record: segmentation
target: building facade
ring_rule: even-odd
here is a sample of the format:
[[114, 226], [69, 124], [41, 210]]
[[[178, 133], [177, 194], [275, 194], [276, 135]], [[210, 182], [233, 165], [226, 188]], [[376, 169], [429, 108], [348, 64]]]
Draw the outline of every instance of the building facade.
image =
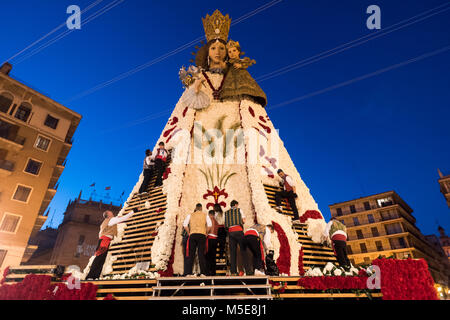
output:
[[446, 200], [448, 206], [450, 209], [450, 175], [448, 175], [444, 176], [440, 170], [438, 168], [438, 172], [440, 177], [438, 180], [439, 186], [440, 184], [440, 190]]
[[37, 247], [33, 245], [28, 245], [29, 239], [37, 233], [47, 219], [46, 210], [58, 187], [58, 180], [66, 165], [66, 158], [71, 148], [73, 135], [81, 119], [80, 115], [9, 76], [11, 65], [5, 63], [0, 69], [0, 271], [11, 265], [18, 265], [27, 261]]
[[450, 237], [446, 235], [444, 228], [443, 228], [439, 226], [438, 230], [440, 234], [439, 239], [440, 244], [445, 253], [450, 262]]
[[389, 257], [400, 259], [409, 257], [414, 258], [424, 258], [428, 263], [430, 272], [436, 283], [448, 286], [450, 274], [449, 265], [443, 254], [435, 249], [434, 245], [430, 243], [415, 225], [416, 220], [412, 215], [413, 211], [399, 195], [393, 191], [388, 192], [330, 205], [331, 215], [346, 225], [348, 236], [347, 247], [350, 260], [354, 265], [367, 264], [380, 256]]
[[[47, 264], [68, 266], [72, 265], [76, 265], [84, 269], [88, 262], [90, 257], [93, 256], [97, 247], [99, 238], [98, 239], [100, 225], [104, 219], [103, 212], [110, 209], [116, 216], [122, 207], [112, 205], [112, 203], [106, 204], [101, 201], [83, 200], [80, 193], [78, 198], [69, 202], [65, 212], [63, 221], [58, 228], [56, 240], [49, 260]], [[31, 264], [38, 259], [39, 255], [29, 260]]]

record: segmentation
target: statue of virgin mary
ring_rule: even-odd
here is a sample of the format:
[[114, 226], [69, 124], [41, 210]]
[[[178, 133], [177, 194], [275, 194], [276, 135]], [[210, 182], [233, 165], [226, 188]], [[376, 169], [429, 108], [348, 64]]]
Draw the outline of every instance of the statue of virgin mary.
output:
[[[264, 108], [267, 102], [266, 95], [246, 70], [235, 71], [229, 61], [227, 51], [227, 42], [231, 19], [216, 10], [211, 16], [207, 15], [203, 20], [207, 43], [198, 50], [195, 61], [196, 65], [188, 69], [193, 74], [155, 146], [155, 150], [159, 142], [164, 142], [172, 157], [168, 173], [163, 183], [163, 192], [166, 196], [166, 210], [151, 250], [152, 265], [158, 270], [165, 270], [170, 263], [175, 274], [183, 274], [182, 233], [182, 224], [186, 216], [193, 212], [197, 203], [202, 203], [203, 207], [208, 210], [218, 203], [224, 211], [229, 209], [232, 200], [238, 200], [240, 209], [245, 213], [245, 229], [256, 223], [274, 225], [276, 231], [272, 238], [275, 249], [275, 259], [281, 260], [288, 274], [298, 275], [298, 262], [301, 245], [298, 241], [298, 235], [292, 227], [291, 217], [277, 212], [269, 201], [265, 186], [279, 187], [280, 180], [276, 173], [280, 168], [294, 180], [298, 196], [296, 202], [300, 217], [307, 211], [319, 210], [317, 205], [299, 174]], [[311, 219], [308, 229], [314, 241], [319, 242], [325, 223], [323, 219]]]

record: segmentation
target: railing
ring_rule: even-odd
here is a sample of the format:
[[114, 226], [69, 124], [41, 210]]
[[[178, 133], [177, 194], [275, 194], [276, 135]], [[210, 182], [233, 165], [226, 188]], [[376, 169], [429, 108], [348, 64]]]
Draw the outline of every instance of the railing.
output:
[[374, 238], [384, 236], [394, 235], [397, 234], [404, 233], [404, 231], [400, 230], [394, 230], [396, 231], [384, 232], [378, 232], [377, 236], [372, 233], [363, 234], [363, 236], [362, 237], [354, 236], [348, 236], [348, 241], [360, 240], [365, 239]]
[[375, 250], [364, 250], [366, 251], [358, 250], [353, 250], [352, 248], [352, 254], [368, 254], [372, 253], [394, 250], [404, 249], [413, 248], [407, 245], [403, 246], [398, 245], [392, 246], [394, 245], [388, 245], [385, 249], [384, 247], [382, 251], [377, 249]]
[[56, 165], [58, 166], [62, 166], [65, 167], [67, 160], [67, 158], [58, 158]]
[[7, 160], [0, 160], [0, 168], [8, 171], [14, 171], [14, 169], [15, 163]]

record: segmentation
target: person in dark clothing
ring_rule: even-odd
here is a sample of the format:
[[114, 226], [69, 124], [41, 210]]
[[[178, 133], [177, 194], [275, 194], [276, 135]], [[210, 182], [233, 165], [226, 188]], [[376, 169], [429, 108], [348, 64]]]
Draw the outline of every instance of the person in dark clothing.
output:
[[162, 184], [162, 179], [164, 172], [168, 155], [168, 151], [166, 150], [164, 146], [164, 142], [160, 142], [159, 145], [158, 149], [156, 150], [155, 159], [155, 166], [154, 166], [156, 173], [156, 178], [155, 187], [161, 186]]
[[235, 199], [231, 203], [231, 209], [225, 212], [225, 220], [224, 218], [225, 227], [228, 231], [229, 238], [230, 260], [230, 267], [231, 275], [237, 275], [237, 246], [239, 245], [241, 261], [243, 265], [246, 265], [246, 256], [244, 253], [245, 246], [244, 241], [244, 237], [243, 226], [245, 222], [245, 217], [243, 213], [239, 207], [238, 209], [238, 203]]
[[119, 217], [115, 217], [113, 213], [109, 210], [105, 211], [103, 215], [104, 220], [100, 226], [99, 239], [98, 245], [95, 253], [95, 257], [90, 267], [89, 272], [86, 277], [86, 280], [91, 280], [98, 279], [101, 275], [102, 271], [107, 255], [109, 249], [110, 243], [117, 234], [117, 224], [121, 223], [126, 221], [134, 215], [137, 211], [136, 209], [133, 211], [131, 211], [127, 214], [123, 216]]
[[220, 204], [214, 204], [215, 218], [218, 224], [218, 231], [217, 233], [218, 237], [219, 259], [224, 259], [225, 257], [225, 249], [227, 233], [224, 226], [224, 214], [223, 212]]
[[288, 199], [289, 204], [294, 214], [293, 221], [294, 224], [298, 224], [300, 223], [298, 211], [295, 200], [297, 198], [296, 189], [293, 182], [292, 178], [284, 173], [280, 168], [277, 172], [278, 174], [283, 180], [282, 182], [283, 190], [276, 192], [275, 196], [276, 206], [276, 211], [282, 212], [282, 208], [281, 203], [284, 198]]
[[186, 254], [186, 249], [189, 236], [189, 235], [183, 227], [182, 234], [182, 243], [183, 261], [183, 276], [185, 276], [187, 275], [186, 270], [187, 272], [187, 264], [188, 258]]
[[144, 178], [140, 188], [139, 191], [140, 194], [146, 192], [153, 172], [154, 161], [151, 150], [147, 149], [145, 153], [146, 153], [146, 156], [144, 160], [143, 167], [143, 172]]
[[217, 253], [218, 235], [218, 224], [215, 218], [215, 214], [214, 210], [210, 210], [208, 213], [210, 219], [212, 223], [211, 229], [208, 235], [207, 234], [206, 256], [207, 271], [207, 275], [212, 276], [216, 276], [216, 257]]
[[247, 230], [244, 235], [244, 239], [245, 249], [250, 251], [253, 258], [252, 261], [247, 254], [246, 275], [264, 275], [263, 263], [266, 253], [273, 250], [271, 239], [271, 234], [274, 230], [272, 225], [255, 224]]

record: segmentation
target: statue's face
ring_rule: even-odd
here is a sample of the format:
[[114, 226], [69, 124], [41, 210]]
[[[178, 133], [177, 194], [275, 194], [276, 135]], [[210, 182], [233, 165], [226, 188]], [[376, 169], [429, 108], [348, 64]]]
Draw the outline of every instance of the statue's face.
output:
[[223, 62], [225, 59], [227, 51], [226, 50], [226, 46], [222, 43], [218, 41], [216, 41], [210, 46], [209, 51], [209, 57], [211, 61], [212, 62], [217, 64]]
[[228, 55], [230, 59], [238, 59], [239, 57], [239, 51], [236, 47], [232, 47], [228, 49]]

